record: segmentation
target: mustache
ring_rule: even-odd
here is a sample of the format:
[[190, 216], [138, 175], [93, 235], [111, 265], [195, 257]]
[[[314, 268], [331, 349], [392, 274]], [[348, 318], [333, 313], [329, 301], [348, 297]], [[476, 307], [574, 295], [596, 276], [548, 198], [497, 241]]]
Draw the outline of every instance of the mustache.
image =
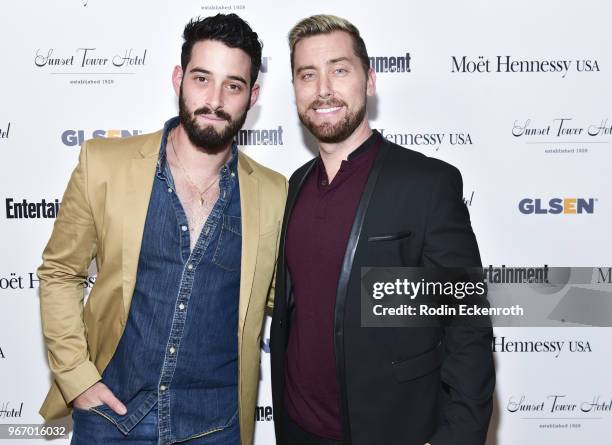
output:
[[327, 107], [339, 107], [346, 106], [346, 104], [342, 101], [338, 99], [332, 98], [328, 100], [315, 100], [315, 101], [311, 103], [310, 108], [314, 109], [318, 108]]
[[221, 109], [212, 110], [210, 107], [204, 106], [194, 111], [194, 115], [205, 115], [212, 114], [218, 118], [223, 119], [227, 121], [231, 121], [231, 116], [227, 113]]

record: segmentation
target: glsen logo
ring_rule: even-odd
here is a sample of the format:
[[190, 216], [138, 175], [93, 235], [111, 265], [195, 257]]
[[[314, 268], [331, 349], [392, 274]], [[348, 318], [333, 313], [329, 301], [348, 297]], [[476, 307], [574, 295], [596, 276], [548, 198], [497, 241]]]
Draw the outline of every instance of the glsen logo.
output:
[[19, 201], [12, 198], [5, 198], [6, 219], [29, 219], [52, 218], [56, 218], [59, 211], [60, 205], [59, 200], [49, 201], [42, 199], [41, 201], [31, 202], [25, 199]]
[[284, 145], [283, 140], [283, 129], [280, 124], [277, 128], [269, 129], [244, 129], [239, 131], [235, 138], [237, 145], [246, 146], [271, 145]]
[[268, 406], [258, 406], [256, 407], [255, 416], [255, 421], [273, 421], [273, 410], [272, 406], [266, 405]]
[[593, 214], [596, 200], [595, 198], [553, 198], [548, 201], [548, 203], [543, 203], [541, 198], [534, 199], [530, 198], [524, 198], [519, 203], [518, 207], [521, 213], [526, 214]]
[[388, 132], [384, 129], [378, 129], [381, 135], [386, 139], [398, 145], [407, 147], [414, 146], [432, 147], [437, 152], [443, 145], [458, 146], [473, 145], [472, 136], [467, 132], [453, 132], [449, 133], [441, 132], [424, 133], [420, 132], [408, 133], [400, 133]]
[[10, 130], [11, 124], [9, 121], [6, 126], [6, 129], [4, 129], [0, 127], [0, 139], [8, 139], [10, 134]]
[[480, 56], [471, 59], [466, 56], [451, 56], [451, 73], [489, 73], [493, 72], [500, 73], [560, 73], [562, 78], [565, 78], [569, 71], [573, 69], [577, 72], [585, 72], [600, 71], [598, 61], [594, 59], [565, 59], [557, 60], [553, 59], [527, 60], [516, 59], [511, 56], [496, 56], [493, 63], [488, 57]]
[[370, 63], [370, 67], [378, 73], [406, 73], [411, 72], [410, 62], [411, 58], [409, 51], [405, 55], [399, 56], [377, 56], [369, 57]]
[[92, 138], [109, 138], [128, 137], [142, 134], [142, 130], [126, 130], [112, 129], [110, 130], [95, 130], [90, 133], [90, 136], [86, 136], [85, 130], [65, 130], [61, 135], [61, 139], [63, 144], [70, 147], [79, 146], [87, 139]]
[[24, 403], [22, 402], [18, 405], [13, 404], [10, 402], [5, 402], [0, 404], [0, 418], [13, 418], [22, 417], [22, 411]]
[[590, 342], [585, 340], [572, 340], [568, 341], [550, 340], [538, 340], [520, 341], [512, 340], [502, 335], [502, 337], [493, 337], [492, 346], [492, 352], [497, 353], [548, 353], [553, 354], [556, 359], [562, 352], [567, 351], [571, 353], [578, 352], [592, 352]]

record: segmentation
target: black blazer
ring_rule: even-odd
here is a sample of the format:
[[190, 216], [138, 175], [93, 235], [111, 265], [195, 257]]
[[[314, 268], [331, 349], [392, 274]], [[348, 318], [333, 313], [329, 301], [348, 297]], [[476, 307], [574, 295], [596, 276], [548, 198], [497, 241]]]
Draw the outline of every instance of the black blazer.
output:
[[[435, 265], [453, 267], [482, 265], [478, 248], [462, 193], [461, 173], [449, 164], [384, 140], [370, 173], [358, 207], [346, 249], [336, 297], [334, 320], [334, 344], [344, 440], [342, 445], [423, 445], [427, 442], [437, 445], [484, 445], [491, 413], [495, 376], [491, 348], [492, 332], [490, 328], [361, 328], [360, 279], [362, 266], [404, 266], [411, 267]], [[271, 328], [271, 368], [276, 440], [279, 445], [285, 444], [282, 419], [284, 414], [284, 363], [293, 307], [291, 283], [285, 258], [285, 241], [287, 221], [302, 184], [314, 164], [312, 160], [300, 168], [290, 178], [287, 204], [281, 236], [277, 270], [275, 303]]]

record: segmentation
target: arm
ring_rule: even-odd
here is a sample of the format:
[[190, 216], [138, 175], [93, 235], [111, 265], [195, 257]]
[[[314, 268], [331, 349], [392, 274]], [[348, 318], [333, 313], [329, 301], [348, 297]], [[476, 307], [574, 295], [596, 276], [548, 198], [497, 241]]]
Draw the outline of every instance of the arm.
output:
[[[446, 327], [444, 333], [445, 355], [441, 370], [441, 377], [447, 396], [443, 403], [444, 419], [430, 441], [432, 445], [460, 444], [465, 445], [476, 445], [485, 443], [492, 407], [492, 398], [495, 382], [495, 375], [491, 348], [492, 328], [454, 327]], [[447, 166], [441, 173], [431, 199], [431, 208], [428, 221], [424, 252], [424, 266], [469, 267], [481, 266], [477, 243], [470, 223], [469, 214], [462, 197], [462, 180], [460, 172], [456, 168]]]
[[[275, 286], [276, 280], [276, 272], [278, 261], [275, 260], [275, 267], [274, 271], [273, 278], [267, 298], [267, 307], [271, 313], [273, 309], [274, 305]], [[276, 251], [278, 256], [279, 253], [279, 244], [282, 233], [283, 225], [282, 219], [279, 227], [279, 231], [277, 236]], [[288, 186], [287, 180], [283, 177], [284, 188], [284, 192], [282, 197], [283, 201], [283, 205], [286, 201]], [[284, 204], [282, 209], [284, 210]]]
[[83, 318], [83, 283], [87, 277], [89, 266], [97, 251], [97, 241], [93, 218], [88, 201], [87, 180], [87, 148], [84, 142], [80, 155], [79, 163], [73, 172], [62, 200], [61, 208], [54, 225], [51, 237], [43, 253], [43, 262], [37, 271], [40, 282], [40, 305], [43, 333], [48, 352], [49, 366], [66, 402], [70, 403], [80, 394], [100, 380], [101, 376], [94, 364], [90, 361]]

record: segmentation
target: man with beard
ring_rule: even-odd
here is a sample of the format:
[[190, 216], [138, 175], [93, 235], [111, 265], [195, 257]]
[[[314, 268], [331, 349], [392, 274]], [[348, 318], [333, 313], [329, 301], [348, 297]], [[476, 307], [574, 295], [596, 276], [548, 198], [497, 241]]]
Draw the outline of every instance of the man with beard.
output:
[[271, 331], [271, 365], [276, 438], [279, 445], [370, 445], [374, 444], [395, 445], [473, 445], [484, 444], [491, 412], [494, 381], [490, 328], [451, 327], [413, 328], [361, 328], [361, 267], [481, 266], [478, 247], [462, 195], [462, 180], [459, 171], [450, 164], [392, 144], [370, 128], [366, 107], [367, 96], [374, 96], [376, 79], [361, 34], [349, 21], [333, 16], [320, 15], [303, 19], [289, 33], [294, 92], [300, 121], [319, 141], [319, 156], [296, 171], [290, 179], [277, 267], [276, 294]]
[[[252, 444], [259, 369], [260, 338], [265, 302], [271, 302], [276, 248], [286, 193], [286, 179], [240, 153], [233, 139], [258, 97], [259, 86], [255, 83], [261, 63], [261, 45], [255, 32], [238, 15], [220, 15], [192, 21], [185, 26], [180, 66], [175, 67], [172, 78], [179, 101], [180, 116], [169, 120], [160, 132], [124, 139], [86, 140], [62, 201], [62, 208], [38, 270], [42, 321], [54, 383], [40, 411], [46, 419], [58, 418], [72, 411], [74, 426], [72, 444], [169, 444], [178, 442], [192, 444]], [[96, 259], [98, 277], [83, 307], [83, 285], [92, 258]]]

